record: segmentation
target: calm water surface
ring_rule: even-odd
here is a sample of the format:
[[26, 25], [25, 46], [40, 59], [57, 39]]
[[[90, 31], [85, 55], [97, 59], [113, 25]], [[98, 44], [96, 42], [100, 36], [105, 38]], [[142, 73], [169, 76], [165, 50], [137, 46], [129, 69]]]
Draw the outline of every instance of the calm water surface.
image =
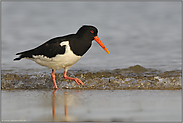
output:
[[104, 90], [84, 90], [86, 91], [78, 90], [59, 90], [53, 94], [53, 90], [8, 90], [3, 90], [2, 93], [2, 120], [5, 121], [45, 121], [49, 122], [54, 121], [101, 121], [125, 121], [152, 122], [181, 122], [181, 91], [169, 91], [165, 90], [161, 91], [143, 90], [116, 90], [112, 91]]
[[96, 42], [93, 42], [93, 46], [91, 48], [78, 63], [74, 65], [71, 69], [89, 69], [98, 70], [105, 69], [126, 68], [138, 64], [142, 66], [147, 67], [165, 70], [170, 70], [181, 69], [181, 2], [106, 2], [61, 2], [10, 2], [2, 1], [2, 29], [1, 27], [2, 34], [2, 69], [8, 69], [12, 70], [17, 69], [24, 69], [35, 68], [44, 69], [44, 67], [40, 66], [29, 60], [22, 60], [18, 62], [13, 62], [16, 53], [22, 51], [37, 47], [37, 46], [54, 37], [74, 33], [84, 24], [88, 24], [95, 25], [99, 30], [99, 36], [111, 53], [110, 55], [106, 54]]

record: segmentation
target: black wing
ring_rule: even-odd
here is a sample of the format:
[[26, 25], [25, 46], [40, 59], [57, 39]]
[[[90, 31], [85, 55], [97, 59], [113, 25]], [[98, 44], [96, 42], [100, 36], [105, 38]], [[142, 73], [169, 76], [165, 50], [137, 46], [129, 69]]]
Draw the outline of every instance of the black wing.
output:
[[14, 59], [15, 60], [19, 60], [23, 58], [33, 58], [33, 55], [43, 55], [50, 58], [54, 57], [58, 54], [64, 54], [65, 52], [65, 46], [61, 46], [60, 44], [62, 41], [66, 41], [67, 40], [62, 37], [58, 37], [56, 38], [50, 39], [50, 40], [39, 46], [33, 49], [26, 51], [18, 53], [15, 55], [20, 55], [19, 57]]

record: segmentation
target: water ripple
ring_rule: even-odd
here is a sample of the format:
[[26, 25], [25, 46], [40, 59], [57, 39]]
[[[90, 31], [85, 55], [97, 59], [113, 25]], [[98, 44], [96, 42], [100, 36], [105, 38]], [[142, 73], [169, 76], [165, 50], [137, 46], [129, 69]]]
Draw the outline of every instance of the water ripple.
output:
[[[63, 79], [63, 73], [56, 73], [56, 79], [58, 87], [64, 89], [83, 89], [87, 90], [91, 89], [104, 90], [118, 90], [139, 89], [143, 89], [147, 90], [151, 89], [160, 90], [169, 90], [182, 89], [182, 76], [181, 78], [182, 73], [181, 70], [167, 71], [161, 71], [154, 69], [149, 68], [145, 68], [139, 65], [135, 65], [125, 69], [104, 70], [98, 71], [79, 70], [69, 71], [67, 76], [76, 77], [82, 80], [85, 84], [84, 86], [80, 85], [77, 85], [74, 81], [68, 80]], [[46, 72], [38, 72], [38, 74], [32, 73], [32, 74], [25, 72], [25, 74], [21, 73], [13, 73], [13, 71], [6, 72], [2, 70], [1, 79], [1, 89], [53, 89], [53, 85], [52, 80], [50, 76], [50, 73]]]

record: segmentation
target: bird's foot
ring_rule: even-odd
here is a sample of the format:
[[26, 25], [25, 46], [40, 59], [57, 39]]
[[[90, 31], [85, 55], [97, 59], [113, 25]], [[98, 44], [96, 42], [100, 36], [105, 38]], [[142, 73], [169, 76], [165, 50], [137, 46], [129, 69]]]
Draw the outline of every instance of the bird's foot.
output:
[[59, 90], [58, 86], [56, 89], [54, 86], [54, 90]]
[[84, 84], [80, 79], [76, 78], [69, 77], [66, 75], [67, 71], [64, 71], [64, 75], [63, 76], [64, 78], [70, 80], [74, 80], [79, 86], [80, 84], [84, 85]]
[[84, 85], [84, 84], [81, 80], [77, 78], [73, 78], [73, 79], [79, 86], [80, 84]]

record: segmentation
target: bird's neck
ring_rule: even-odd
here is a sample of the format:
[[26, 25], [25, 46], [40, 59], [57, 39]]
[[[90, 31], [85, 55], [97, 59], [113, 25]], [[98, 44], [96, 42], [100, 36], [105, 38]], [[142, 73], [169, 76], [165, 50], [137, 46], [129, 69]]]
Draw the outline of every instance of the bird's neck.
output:
[[91, 46], [92, 42], [91, 40], [80, 38], [77, 39], [79, 40], [71, 42], [71, 48], [74, 53], [75, 54], [81, 56], [83, 56], [88, 50]]

